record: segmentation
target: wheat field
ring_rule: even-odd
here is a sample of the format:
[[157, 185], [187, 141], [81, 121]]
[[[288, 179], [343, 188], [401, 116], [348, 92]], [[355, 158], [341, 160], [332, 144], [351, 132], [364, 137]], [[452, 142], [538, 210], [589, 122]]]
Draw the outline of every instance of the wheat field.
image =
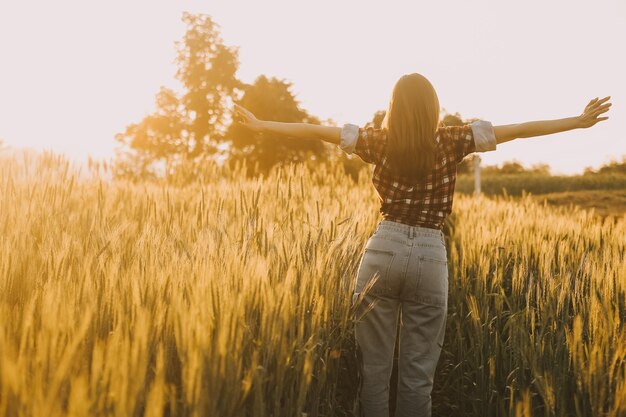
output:
[[[357, 381], [352, 327], [351, 292], [363, 247], [379, 221], [378, 202], [366, 169], [354, 182], [341, 168], [291, 166], [274, 170], [267, 178], [247, 178], [244, 166], [233, 169], [208, 164], [194, 183], [136, 183], [104, 180], [99, 165], [88, 175], [80, 175], [64, 158], [48, 153], [38, 157], [13, 157], [0, 160], [0, 416], [329, 416], [352, 415]], [[538, 205], [530, 199], [474, 198], [456, 194], [453, 214], [446, 225], [450, 275], [449, 312], [444, 346], [432, 391], [434, 416], [626, 416], [626, 218], [603, 221], [591, 212]]]

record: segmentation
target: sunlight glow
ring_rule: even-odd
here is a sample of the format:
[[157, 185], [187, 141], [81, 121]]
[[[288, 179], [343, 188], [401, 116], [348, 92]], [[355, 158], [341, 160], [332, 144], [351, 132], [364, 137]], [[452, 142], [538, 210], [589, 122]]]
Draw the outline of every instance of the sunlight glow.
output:
[[621, 104], [626, 96], [626, 62], [620, 53], [626, 34], [626, 7], [622, 0], [497, 2], [492, 0], [429, 2], [318, 1], [306, 3], [274, 0], [261, 2], [243, 1], [113, 1], [96, 3], [67, 0], [52, 2], [23, 0], [0, 5], [0, 138], [13, 147], [51, 148], [84, 162], [89, 154], [98, 158], [113, 157], [114, 135], [154, 110], [154, 97], [161, 85], [177, 89], [174, 42], [186, 31], [181, 19], [182, 11], [207, 13], [218, 23], [225, 44], [239, 47], [239, 79], [249, 83], [262, 74], [289, 80], [302, 107], [322, 120], [363, 124], [371, 119], [375, 111], [386, 108], [394, 82], [403, 74], [416, 71], [429, 78], [437, 90], [443, 109], [466, 118], [475, 117], [501, 124], [578, 115], [592, 97], [611, 95], [614, 104], [607, 121], [593, 128], [505, 143], [497, 151], [481, 155], [486, 165], [514, 159], [528, 165], [543, 162], [550, 164], [554, 173], [580, 173], [586, 165], [595, 167], [626, 154], [626, 142], [620, 127], [626, 113]]

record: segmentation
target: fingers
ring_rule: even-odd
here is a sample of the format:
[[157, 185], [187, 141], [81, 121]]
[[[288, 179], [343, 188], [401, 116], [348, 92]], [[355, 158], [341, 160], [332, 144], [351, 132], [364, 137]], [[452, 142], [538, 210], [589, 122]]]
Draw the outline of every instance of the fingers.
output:
[[584, 113], [589, 115], [593, 117], [608, 110], [612, 103], [607, 103], [611, 96], [608, 96], [601, 99], [596, 98], [591, 100], [584, 110]]
[[[247, 117], [246, 116], [239, 108], [235, 107], [234, 110], [233, 119], [236, 123], [241, 124], [245, 124], [247, 120], [246, 121]], [[237, 106], [236, 103], [235, 106]]]
[[234, 115], [233, 117], [236, 122], [241, 124], [245, 124], [250, 118], [243, 107], [235, 103], [234, 104]]
[[603, 121], [608, 119], [610, 117], [599, 117], [601, 118], [594, 119], [591, 121], [590, 126], [593, 126], [597, 124], [598, 122]]
[[250, 129], [255, 130], [254, 126], [257, 122], [257, 118], [248, 110], [242, 106], [236, 103], [232, 103], [234, 104], [233, 109], [234, 110], [233, 115], [233, 120], [236, 124], [244, 127]]
[[234, 110], [236, 114], [244, 115], [243, 108], [241, 106], [235, 103], [234, 104]]
[[235, 103], [234, 105], [234, 109], [237, 114], [241, 115], [245, 115], [245, 113], [242, 107], [239, 105]]
[[586, 107], [587, 108], [593, 105], [598, 99], [597, 97], [591, 100], [590, 101]]
[[234, 103], [235, 109], [240, 112], [239, 113], [248, 117], [253, 117], [253, 114], [248, 110], [242, 106], [237, 104], [238, 103]]
[[594, 108], [599, 106], [606, 102], [606, 101], [610, 99], [610, 96], [608, 96], [600, 100], [598, 100], [598, 98], [591, 100], [587, 107], [594, 107]]
[[599, 107], [592, 112], [592, 114], [594, 117], [606, 112], [609, 110], [612, 103], [608, 103], [604, 105]]

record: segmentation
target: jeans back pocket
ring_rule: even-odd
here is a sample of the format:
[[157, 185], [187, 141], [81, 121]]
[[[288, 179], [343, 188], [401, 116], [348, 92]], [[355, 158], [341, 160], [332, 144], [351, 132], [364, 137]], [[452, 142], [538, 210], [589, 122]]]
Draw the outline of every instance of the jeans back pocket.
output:
[[419, 259], [418, 279], [415, 297], [418, 302], [425, 304], [443, 306], [447, 306], [448, 288], [448, 264], [447, 259], [421, 255]]
[[370, 248], [365, 249], [361, 262], [358, 269], [355, 290], [356, 293], [360, 293], [366, 290], [369, 294], [378, 295], [387, 295], [390, 290], [389, 275], [391, 266], [395, 257], [395, 251]]

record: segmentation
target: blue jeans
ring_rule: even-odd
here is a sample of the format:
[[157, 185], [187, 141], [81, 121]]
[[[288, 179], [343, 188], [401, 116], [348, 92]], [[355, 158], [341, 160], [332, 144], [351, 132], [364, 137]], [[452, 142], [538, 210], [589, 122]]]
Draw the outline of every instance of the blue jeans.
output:
[[360, 355], [361, 383], [359, 390], [359, 403], [360, 415], [366, 417], [389, 417], [389, 389], [399, 314], [400, 324], [396, 417], [431, 417], [431, 394], [436, 366], [443, 346], [447, 311], [448, 287], [448, 267], [444, 235], [440, 230], [408, 225], [383, 219], [367, 243], [358, 270], [352, 304], [357, 303], [356, 309], [355, 338]]

